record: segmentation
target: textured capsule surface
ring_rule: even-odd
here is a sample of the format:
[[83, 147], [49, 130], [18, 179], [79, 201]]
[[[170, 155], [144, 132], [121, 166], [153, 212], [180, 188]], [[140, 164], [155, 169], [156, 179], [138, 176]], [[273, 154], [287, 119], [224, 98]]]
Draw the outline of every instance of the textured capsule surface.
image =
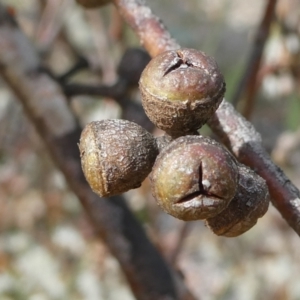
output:
[[92, 122], [85, 127], [81, 135], [79, 147], [81, 155], [81, 163], [84, 174], [87, 180], [94, 192], [101, 196], [111, 196], [119, 194], [140, 186], [142, 182], [150, 172], [158, 152], [156, 143], [152, 135], [140, 126], [132, 122], [124, 120], [105, 120], [101, 121]]
[[228, 237], [235, 237], [240, 235], [252, 228], [256, 224], [258, 219], [260, 218], [267, 212], [269, 204], [269, 195], [267, 186], [265, 180], [263, 179], [252, 170], [240, 164], [239, 169], [239, 183], [236, 195], [227, 208], [215, 217], [207, 219], [206, 223], [208, 226], [215, 234]]
[[201, 127], [210, 118], [217, 108], [222, 100], [225, 92], [225, 84], [224, 79], [216, 63], [213, 59], [202, 52], [192, 49], [178, 49], [180, 50], [167, 51], [151, 60], [143, 72], [140, 81], [140, 89], [142, 96], [142, 103], [146, 113], [152, 122], [159, 128], [173, 135], [193, 132]]
[[191, 220], [205, 219], [216, 215], [226, 208], [236, 192], [238, 176], [237, 166], [236, 162], [229, 152], [223, 147], [212, 139], [200, 136], [185, 136], [177, 139], [163, 149], [156, 159], [151, 175], [152, 193], [157, 202], [166, 212], [175, 217], [186, 221]]

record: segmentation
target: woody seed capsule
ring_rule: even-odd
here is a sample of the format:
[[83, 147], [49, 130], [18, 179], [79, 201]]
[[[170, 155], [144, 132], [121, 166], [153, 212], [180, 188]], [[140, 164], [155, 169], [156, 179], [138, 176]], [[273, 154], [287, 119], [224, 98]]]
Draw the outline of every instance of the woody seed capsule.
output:
[[82, 169], [87, 180], [94, 192], [101, 196], [110, 196], [117, 195], [140, 186], [142, 182], [150, 172], [158, 152], [156, 142], [152, 135], [140, 126], [130, 121], [117, 119], [119, 120], [106, 120], [89, 123], [84, 129], [81, 135], [79, 147], [80, 148]]
[[191, 220], [205, 219], [216, 215], [226, 208], [236, 192], [238, 177], [237, 164], [235, 160], [227, 150], [218, 143], [209, 138], [200, 136], [185, 136], [177, 139], [164, 148], [158, 156], [155, 163], [151, 174], [152, 190], [153, 195], [157, 202], [166, 212], [175, 217], [186, 221]]
[[142, 96], [142, 103], [146, 113], [151, 121], [159, 128], [174, 136], [178, 136], [194, 132], [202, 126], [212, 115], [218, 107], [223, 98], [225, 91], [225, 84], [224, 79], [216, 63], [213, 59], [202, 52], [192, 49], [179, 49], [165, 52], [152, 59], [143, 72], [140, 81], [140, 89]]

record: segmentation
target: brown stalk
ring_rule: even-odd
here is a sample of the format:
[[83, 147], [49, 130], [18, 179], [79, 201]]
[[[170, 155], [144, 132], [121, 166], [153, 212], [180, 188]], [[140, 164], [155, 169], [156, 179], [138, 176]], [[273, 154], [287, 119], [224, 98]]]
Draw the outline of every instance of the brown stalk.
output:
[[181, 224], [177, 234], [176, 239], [172, 247], [169, 251], [169, 261], [171, 264], [172, 265], [176, 265], [178, 257], [181, 251], [184, 246], [184, 242], [190, 231], [191, 227], [191, 223], [189, 222], [185, 222]]
[[0, 6], [0, 74], [8, 86], [16, 96], [23, 106], [25, 112], [39, 134], [52, 158], [65, 177], [71, 190], [75, 193], [83, 206], [93, 226], [96, 233], [106, 244], [112, 253], [118, 260], [136, 298], [144, 300], [161, 299], [194, 299], [186, 289], [174, 271], [170, 269], [158, 252], [149, 241], [142, 227], [129, 210], [121, 196], [117, 196], [112, 199], [100, 198], [93, 193], [85, 180], [81, 168], [77, 144], [79, 140], [80, 130], [68, 106], [67, 101], [56, 82], [44, 73], [38, 71], [40, 62], [35, 50], [3, 6]]
[[[268, 185], [274, 206], [278, 209], [282, 216], [295, 231], [300, 236], [300, 203], [299, 190], [293, 185], [282, 171], [273, 163], [261, 144], [260, 136], [255, 130], [253, 126], [249, 123], [229, 104], [223, 100], [223, 104], [219, 107], [212, 120], [209, 124], [213, 131], [229, 145], [233, 152], [241, 162], [249, 166], [258, 172], [266, 181]], [[169, 33], [162, 24], [162, 21], [155, 16], [147, 6], [142, 4], [139, 0], [132, 0], [128, 1], [120, 0], [114, 0], [115, 4], [127, 22], [140, 38], [142, 43], [152, 57], [164, 51], [172, 49], [178, 49], [179, 45], [171, 37]]]
[[97, 55], [97, 61], [100, 62], [101, 69], [106, 70], [103, 73], [103, 77], [102, 79], [104, 83], [110, 83], [116, 80], [115, 68], [115, 63], [112, 57], [111, 52], [110, 46], [111, 42], [109, 37], [107, 34], [106, 29], [104, 25], [102, 17], [97, 10], [86, 10], [85, 13], [88, 22], [90, 26], [94, 45], [95, 45], [95, 51]]
[[51, 45], [60, 33], [63, 26], [63, 17], [67, 10], [69, 5], [71, 4], [69, 0], [52, 0], [45, 3], [40, 22], [37, 26], [36, 33], [36, 38], [38, 46], [43, 50], [47, 51]]
[[172, 50], [180, 48], [180, 45], [173, 39], [171, 37], [170, 33], [166, 29], [162, 21], [158, 17], [154, 15], [149, 7], [140, 0], [131, 0], [127, 1], [119, 0], [113, 0], [118, 9], [121, 14], [125, 20], [133, 29], [140, 39], [141, 44], [149, 53], [153, 57], [167, 50]]
[[244, 73], [242, 77], [237, 85], [237, 89], [233, 97], [232, 102], [235, 107], [236, 107], [244, 93], [244, 105], [242, 113], [248, 120], [253, 112], [253, 110], [255, 103], [255, 96], [258, 87], [257, 84], [258, 83], [257, 76], [260, 66], [263, 52], [266, 41], [269, 35], [270, 30], [270, 26], [273, 19], [277, 0], [269, 0], [266, 6], [265, 11], [255, 37], [251, 54], [245, 67]]
[[123, 20], [120, 15], [117, 9], [113, 8], [113, 9], [111, 12], [111, 21], [109, 27], [109, 33], [110, 39], [121, 46], [121, 48], [125, 48], [124, 39]]

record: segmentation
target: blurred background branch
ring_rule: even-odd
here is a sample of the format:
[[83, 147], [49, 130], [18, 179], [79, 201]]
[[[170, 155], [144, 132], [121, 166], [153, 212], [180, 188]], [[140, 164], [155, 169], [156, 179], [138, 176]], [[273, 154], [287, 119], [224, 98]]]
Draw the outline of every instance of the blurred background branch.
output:
[[[38, 72], [40, 63], [35, 51], [26, 38], [19, 30], [14, 20], [9, 14], [4, 7], [0, 7], [1, 24], [0, 33], [0, 60], [1, 66], [0, 71], [3, 78], [22, 104], [26, 113], [44, 142], [52, 158], [65, 177], [66, 181], [81, 203], [87, 214], [97, 235], [103, 239], [112, 253], [118, 260], [135, 295], [139, 299], [164, 299], [168, 297], [172, 299], [189, 299], [184, 295], [177, 296], [179, 290], [182, 294], [183, 285], [176, 289], [173, 281], [175, 276], [147, 238], [144, 232], [125, 204], [121, 196], [110, 199], [99, 199], [92, 191], [85, 180], [81, 168], [79, 151], [77, 147], [81, 131], [67, 105], [67, 101], [61, 93], [58, 86], [47, 76]], [[178, 278], [177, 283], [181, 283]]]

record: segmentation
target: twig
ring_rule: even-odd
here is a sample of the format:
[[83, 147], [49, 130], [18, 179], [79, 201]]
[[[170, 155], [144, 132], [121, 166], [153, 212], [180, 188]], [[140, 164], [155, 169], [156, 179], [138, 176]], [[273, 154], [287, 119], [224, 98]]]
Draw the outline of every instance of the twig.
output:
[[110, 83], [115, 81], [116, 77], [115, 70], [115, 63], [111, 54], [110, 41], [104, 26], [101, 16], [97, 10], [86, 10], [85, 13], [88, 22], [90, 26], [93, 39], [97, 56], [97, 61], [100, 62], [101, 69], [104, 70], [102, 79], [104, 83]]
[[185, 239], [187, 236], [189, 232], [191, 227], [191, 223], [189, 222], [185, 222], [183, 223], [182, 223], [177, 234], [177, 238], [172, 248], [169, 252], [169, 263], [170, 261], [171, 265], [175, 265], [176, 263], [176, 261], [183, 247]]
[[126, 81], [120, 80], [111, 86], [103, 85], [94, 86], [81, 84], [66, 84], [62, 83], [62, 89], [64, 93], [67, 97], [70, 97], [82, 95], [89, 95], [106, 97], [114, 99], [122, 108], [122, 118], [131, 121], [133, 121], [143, 127], [150, 132], [154, 129], [154, 124], [150, 121], [146, 115], [142, 106], [140, 103], [136, 103], [129, 98], [128, 95], [130, 87], [128, 85]]
[[75, 83], [63, 84], [62, 87], [64, 94], [69, 97], [73, 96], [86, 95], [90, 95], [107, 97], [112, 98], [118, 98], [122, 96], [126, 90], [127, 85], [122, 83], [124, 82], [117, 82], [117, 83], [111, 86], [105, 85], [99, 85], [95, 86], [83, 84]]
[[[254, 127], [249, 123], [233, 108], [229, 110], [230, 105], [225, 100], [218, 110], [214, 116], [215, 122], [210, 122], [209, 124], [213, 131], [222, 138], [231, 141], [230, 145], [238, 159], [255, 170], [260, 170], [260, 175], [267, 181], [272, 197], [272, 201], [283, 217], [299, 236], [300, 234], [300, 207], [299, 190], [290, 182], [282, 171], [272, 162], [262, 146], [259, 134], [255, 131]], [[138, 0], [123, 1], [121, 0], [113, 0], [116, 5], [125, 19], [141, 39], [141, 41], [150, 54], [154, 56], [171, 48], [175, 49], [179, 46], [171, 37], [162, 24], [161, 20], [154, 16], [150, 9]], [[235, 124], [233, 120], [237, 120]]]
[[67, 9], [70, 4], [70, 0], [53, 0], [51, 1], [47, 1], [44, 8], [41, 19], [37, 27], [36, 37], [38, 45], [42, 50], [47, 51], [49, 47], [53, 42], [59, 34], [62, 28], [63, 24], [63, 18], [65, 13]]
[[[116, 83], [110, 86], [104, 85], [93, 86], [78, 84], [68, 84], [64, 81], [68, 79], [70, 74], [79, 69], [75, 66], [63, 76], [56, 77], [50, 70], [46, 68], [42, 69], [60, 84], [66, 96], [87, 95], [99, 95], [99, 96], [112, 98], [122, 107], [122, 118], [135, 122], [151, 132], [154, 128], [153, 124], [146, 115], [141, 103], [132, 101], [130, 96], [132, 89], [137, 89], [140, 76], [145, 67], [150, 60], [149, 54], [139, 48], [128, 48], [124, 53], [118, 65], [117, 72], [119, 77]], [[80, 67], [82, 65], [76, 65]]]
[[171, 37], [170, 33], [166, 29], [162, 21], [158, 17], [154, 15], [149, 7], [139, 0], [131, 0], [127, 1], [117, 0], [113, 0], [118, 9], [121, 14], [125, 20], [132, 28], [138, 36], [140, 38], [140, 42], [149, 53], [153, 57], [164, 51], [174, 49], [180, 48], [179, 44], [173, 39]]
[[[59, 87], [52, 79], [45, 74], [37, 71], [40, 64], [37, 54], [28, 40], [19, 29], [16, 23], [7, 13], [4, 7], [0, 5], [0, 74], [22, 104], [25, 112], [35, 127], [41, 138], [47, 147], [52, 158], [64, 175], [71, 189], [79, 199], [85, 210], [98, 236], [104, 240], [112, 253], [118, 260], [137, 299], [147, 300], [158, 299], [193, 299], [177, 296], [177, 290], [187, 291], [182, 283], [168, 266], [147, 238], [143, 229], [126, 206], [121, 196], [110, 199], [100, 198], [93, 193], [84, 178], [81, 168], [77, 143], [79, 139], [80, 131]], [[174, 277], [176, 281], [176, 288], [174, 282]]]
[[257, 73], [258, 73], [262, 57], [264, 46], [269, 34], [271, 22], [273, 20], [276, 3], [276, 0], [269, 0], [266, 6], [265, 12], [261, 21], [261, 23], [257, 31], [253, 44], [253, 48], [248, 61], [246, 65], [244, 74], [241, 79], [237, 85], [237, 88], [232, 100], [233, 105], [236, 107], [238, 103], [241, 99], [242, 94], [246, 95], [245, 96], [245, 104], [243, 110], [243, 114], [248, 120], [250, 117], [254, 106], [255, 94], [257, 90]]
[[76, 74], [80, 71], [85, 69], [89, 67], [89, 62], [82, 56], [78, 56], [77, 61], [70, 69], [63, 74], [59, 75], [57, 79], [58, 79], [58, 81], [63, 83], [70, 79], [70, 77], [74, 76]]
[[123, 20], [120, 15], [117, 9], [113, 8], [113, 9], [111, 12], [111, 21], [109, 27], [109, 35], [112, 40], [118, 43], [122, 46], [123, 50], [125, 49], [124, 39]]

